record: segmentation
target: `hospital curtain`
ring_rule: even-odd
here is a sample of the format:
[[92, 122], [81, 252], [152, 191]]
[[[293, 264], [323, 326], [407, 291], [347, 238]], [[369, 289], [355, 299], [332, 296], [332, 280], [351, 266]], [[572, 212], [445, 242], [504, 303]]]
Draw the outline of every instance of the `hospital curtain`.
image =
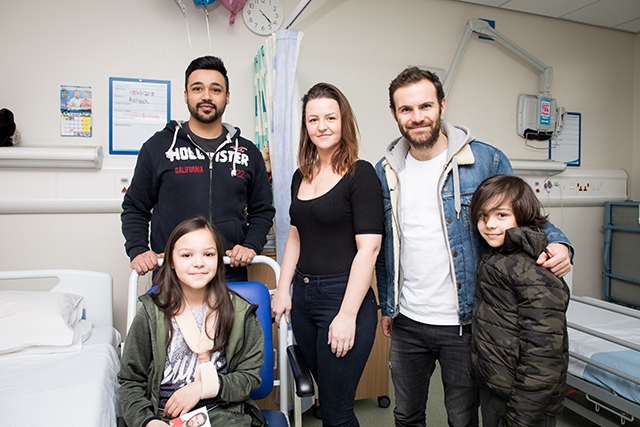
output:
[[289, 214], [291, 178], [296, 167], [296, 159], [299, 136], [300, 116], [300, 95], [296, 79], [297, 60], [303, 33], [292, 30], [279, 30], [264, 42], [258, 51], [254, 60], [255, 75], [254, 84], [256, 120], [256, 143], [270, 162], [274, 201], [276, 212], [275, 221], [276, 259], [281, 262], [289, 229], [290, 219]]

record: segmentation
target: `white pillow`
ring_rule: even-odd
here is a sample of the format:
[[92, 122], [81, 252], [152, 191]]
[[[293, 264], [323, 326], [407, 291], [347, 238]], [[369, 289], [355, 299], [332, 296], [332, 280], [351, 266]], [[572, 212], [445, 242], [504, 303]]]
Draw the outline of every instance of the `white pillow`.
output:
[[0, 291], [0, 350], [0, 354], [14, 352], [24, 348], [35, 346], [67, 346], [73, 344], [74, 332], [74, 327], [82, 317], [83, 308], [82, 295], [54, 292], [9, 291]]

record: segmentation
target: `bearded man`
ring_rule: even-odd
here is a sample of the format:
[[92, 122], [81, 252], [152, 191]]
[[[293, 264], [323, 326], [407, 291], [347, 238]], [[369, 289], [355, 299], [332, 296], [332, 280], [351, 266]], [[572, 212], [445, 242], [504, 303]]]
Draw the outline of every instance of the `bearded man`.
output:
[[[222, 121], [222, 117], [230, 98], [228, 73], [221, 59], [213, 56], [206, 56], [194, 59], [186, 69], [184, 99], [191, 117], [187, 122], [172, 121], [143, 144], [139, 154], [132, 181], [124, 197], [121, 218], [126, 252], [131, 261], [131, 267], [139, 274], [144, 274], [158, 266], [158, 258], [163, 256], [166, 241], [176, 225], [188, 218], [201, 215], [214, 224], [223, 237], [225, 253], [231, 260], [227, 273], [227, 281], [247, 281], [246, 267], [263, 248], [273, 221], [275, 210], [272, 204], [272, 193], [262, 154], [252, 142], [240, 136], [240, 129]], [[151, 228], [149, 246], [149, 224]]]
[[[376, 171], [381, 182], [385, 207], [385, 232], [381, 249], [376, 265], [376, 276], [382, 313], [381, 324], [384, 334], [391, 339], [389, 364], [396, 397], [394, 413], [396, 426], [425, 426], [429, 381], [438, 361], [444, 388], [444, 401], [450, 426], [478, 426], [479, 389], [471, 375], [471, 327], [476, 281], [476, 267], [480, 259], [482, 242], [476, 227], [469, 221], [469, 206], [476, 187], [486, 178], [499, 174], [513, 174], [510, 162], [500, 150], [476, 140], [466, 127], [452, 125], [441, 120], [446, 108], [446, 101], [441, 83], [435, 74], [412, 66], [399, 74], [391, 83], [389, 89], [390, 110], [402, 136], [392, 142], [376, 166]], [[570, 243], [564, 234], [549, 223], [545, 228], [552, 258], [542, 254], [537, 262], [561, 278], [571, 270]]]

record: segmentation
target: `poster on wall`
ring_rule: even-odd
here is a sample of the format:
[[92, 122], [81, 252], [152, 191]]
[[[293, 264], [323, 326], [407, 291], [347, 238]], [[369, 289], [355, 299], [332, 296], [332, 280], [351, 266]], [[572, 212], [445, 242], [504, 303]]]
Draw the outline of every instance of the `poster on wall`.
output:
[[162, 129], [170, 119], [170, 80], [155, 80], [124, 78], [117, 78], [111, 77], [109, 85], [110, 109], [110, 135], [109, 150], [110, 154], [137, 154], [145, 141], [156, 132]]
[[92, 91], [90, 86], [60, 85], [60, 136], [83, 137], [92, 137]]

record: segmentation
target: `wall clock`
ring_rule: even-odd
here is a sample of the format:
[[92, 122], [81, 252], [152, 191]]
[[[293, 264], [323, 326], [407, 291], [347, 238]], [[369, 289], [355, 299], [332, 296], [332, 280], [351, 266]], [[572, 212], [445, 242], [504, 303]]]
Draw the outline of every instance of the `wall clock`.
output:
[[245, 23], [250, 30], [259, 35], [269, 35], [279, 29], [282, 25], [284, 21], [284, 14], [282, 6], [278, 0], [248, 0], [243, 8], [243, 18]]

